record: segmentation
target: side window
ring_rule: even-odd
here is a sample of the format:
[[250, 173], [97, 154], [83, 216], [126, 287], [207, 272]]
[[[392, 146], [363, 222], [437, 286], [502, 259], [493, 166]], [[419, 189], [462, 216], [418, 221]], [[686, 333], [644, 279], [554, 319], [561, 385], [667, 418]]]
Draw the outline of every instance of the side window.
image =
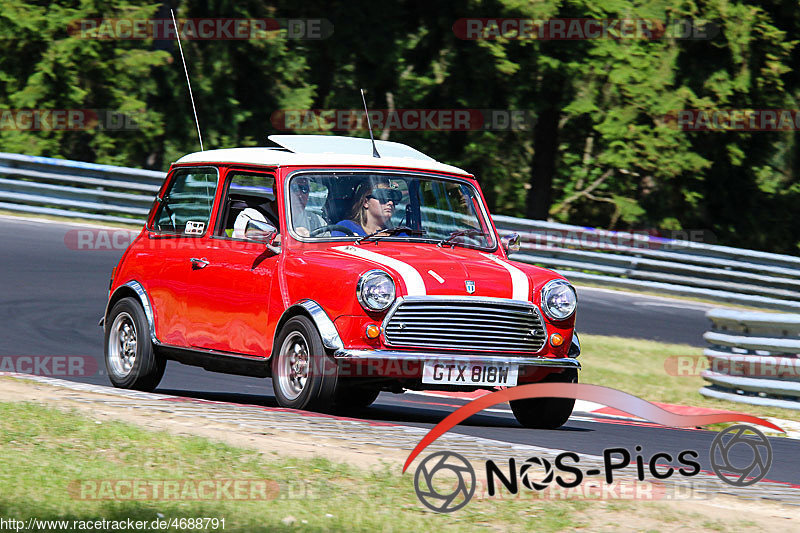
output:
[[170, 232], [191, 235], [200, 235], [204, 234], [208, 226], [212, 210], [217, 184], [217, 173], [215, 169], [203, 168], [178, 170], [163, 198], [153, 223], [153, 229], [157, 231]]
[[217, 235], [241, 239], [245, 238], [244, 231], [248, 218], [268, 223], [279, 229], [279, 220], [275, 187], [275, 175], [266, 173], [257, 173], [241, 171], [231, 171], [228, 176], [228, 185], [221, 214], [221, 222], [218, 226]]
[[437, 236], [447, 236], [450, 232], [472, 229], [480, 230], [479, 215], [475, 208], [473, 192], [469, 186], [453, 182], [433, 181], [421, 181], [420, 188], [421, 206], [420, 210], [424, 227]]
[[[309, 237], [312, 232], [329, 224], [326, 216], [330, 193], [329, 188], [329, 181], [317, 175], [300, 174], [291, 178], [288, 189], [288, 205], [290, 206], [291, 222], [294, 231], [298, 236]], [[326, 231], [324, 236], [330, 236], [330, 232]], [[315, 237], [324, 235], [315, 233]]]
[[402, 198], [395, 206], [395, 210], [391, 222], [392, 226], [406, 225], [406, 209], [410, 197], [408, 189], [408, 180], [402, 179], [390, 179], [390, 188], [399, 190], [402, 194]]

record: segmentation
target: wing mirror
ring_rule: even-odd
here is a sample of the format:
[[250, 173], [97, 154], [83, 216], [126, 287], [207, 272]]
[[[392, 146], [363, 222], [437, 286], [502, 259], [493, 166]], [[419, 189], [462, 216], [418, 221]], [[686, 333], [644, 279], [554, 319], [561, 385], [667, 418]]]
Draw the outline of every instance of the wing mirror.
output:
[[278, 229], [269, 223], [251, 219], [247, 223], [245, 230], [245, 238], [249, 240], [266, 244], [269, 249], [275, 253], [280, 253], [280, 249], [272, 245], [278, 235]]
[[501, 243], [503, 247], [507, 254], [513, 253], [519, 251], [521, 246], [521, 236], [517, 233], [512, 233], [501, 237]]

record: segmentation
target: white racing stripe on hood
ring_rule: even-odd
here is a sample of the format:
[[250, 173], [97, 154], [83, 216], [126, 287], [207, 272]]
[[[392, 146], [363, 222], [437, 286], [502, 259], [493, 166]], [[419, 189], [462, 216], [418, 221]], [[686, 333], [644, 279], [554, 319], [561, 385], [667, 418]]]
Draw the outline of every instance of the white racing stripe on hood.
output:
[[521, 270], [496, 256], [490, 254], [482, 253], [482, 255], [498, 264], [507, 270], [511, 276], [512, 280], [512, 299], [517, 300], [527, 301], [531, 298], [529, 280], [526, 274]]
[[406, 287], [409, 296], [415, 296], [426, 295], [426, 288], [422, 277], [418, 271], [410, 265], [394, 258], [353, 246], [338, 246], [332, 248], [343, 253], [364, 259], [386, 266], [398, 272], [402, 278]]

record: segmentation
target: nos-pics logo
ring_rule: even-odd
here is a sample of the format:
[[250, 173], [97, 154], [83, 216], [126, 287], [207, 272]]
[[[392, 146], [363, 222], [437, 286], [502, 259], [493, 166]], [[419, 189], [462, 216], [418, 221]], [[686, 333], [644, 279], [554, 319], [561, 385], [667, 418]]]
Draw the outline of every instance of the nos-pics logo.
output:
[[470, 500], [474, 494], [476, 486], [476, 477], [474, 469], [464, 457], [454, 452], [445, 451], [432, 454], [425, 458], [416, 469], [414, 484], [418, 499], [427, 507], [435, 512], [446, 513], [455, 511], [465, 506]]
[[[498, 481], [514, 495], [519, 491], [519, 482], [528, 490], [543, 491], [555, 481], [561, 488], [572, 488], [580, 485], [587, 476], [604, 475], [606, 483], [613, 483], [613, 472], [635, 464], [639, 481], [644, 481], [647, 469], [655, 479], [667, 479], [676, 472], [685, 477], [691, 477], [700, 473], [699, 454], [693, 450], [685, 450], [677, 454], [678, 466], [657, 466], [657, 462], [666, 461], [671, 463], [674, 458], [670, 453], [658, 452], [647, 459], [637, 455], [634, 462], [630, 453], [625, 448], [611, 448], [603, 451], [603, 468], [578, 469], [579, 455], [573, 452], [563, 452], [557, 456], [554, 465], [546, 458], [532, 457], [521, 463], [517, 473], [517, 463], [513, 458], [509, 460], [509, 471], [504, 473], [492, 459], [485, 462], [489, 496], [496, 494], [495, 482]], [[773, 458], [771, 445], [763, 433], [748, 425], [735, 425], [720, 432], [710, 445], [709, 458], [713, 471], [725, 483], [739, 487], [751, 485], [763, 479], [769, 471]], [[428, 508], [439, 513], [448, 513], [463, 508], [473, 497], [476, 487], [476, 474], [468, 460], [455, 452], [443, 451], [428, 455], [417, 467], [414, 482], [417, 498]], [[732, 457], [732, 449], [739, 448], [738, 457]], [[533, 472], [543, 470], [543, 474], [536, 476]], [[749, 463], [741, 459], [749, 455]], [[642, 446], [636, 446], [636, 451], [642, 451]]]
[[[523, 399], [542, 398], [568, 398], [585, 400], [616, 408], [634, 416], [668, 427], [692, 427], [731, 422], [743, 422], [767, 427], [780, 432], [785, 431], [770, 421], [742, 413], [729, 412], [695, 415], [684, 415], [668, 411], [645, 400], [621, 391], [597, 385], [574, 383], [535, 383], [499, 390], [478, 398], [460, 407], [428, 431], [408, 456], [402, 470], [404, 474], [415, 459], [431, 443], [461, 422], [483, 410], [505, 402]], [[757, 482], [767, 475], [773, 459], [771, 446], [765, 435], [751, 426], [739, 424], [720, 432], [712, 442], [709, 457], [712, 469], [723, 482], [736, 486], [746, 486]], [[415, 477], [415, 489], [421, 503], [437, 512], [452, 512], [466, 505], [475, 493], [475, 471], [464, 457], [452, 451], [433, 453], [419, 464]], [[676, 471], [671, 465], [664, 473], [656, 470], [660, 463], [677, 461], [689, 469], [677, 468], [681, 476], [694, 476], [700, 472], [700, 464], [693, 460], [700, 457], [695, 450], [683, 450], [674, 460], [670, 454], [662, 452], [651, 455], [648, 462], [650, 472], [656, 479], [665, 479]], [[552, 481], [549, 461], [528, 460], [525, 472], [518, 472], [525, 488], [539, 490], [537, 485], [547, 485]], [[611, 470], [624, 468], [631, 464], [631, 456], [628, 450], [617, 448], [604, 451], [604, 468], [607, 481]], [[600, 475], [601, 469], [588, 469], [584, 472], [572, 466], [564, 467], [562, 461], [554, 466], [576, 475]], [[542, 480], [532, 481], [529, 470], [537, 465], [545, 468], [546, 474]], [[643, 481], [645, 459], [636, 455], [637, 478]], [[612, 464], [607, 452], [618, 453], [623, 459]], [[578, 455], [568, 451], [564, 456], [577, 462]], [[748, 452], [751, 458], [744, 465], [743, 456]]]

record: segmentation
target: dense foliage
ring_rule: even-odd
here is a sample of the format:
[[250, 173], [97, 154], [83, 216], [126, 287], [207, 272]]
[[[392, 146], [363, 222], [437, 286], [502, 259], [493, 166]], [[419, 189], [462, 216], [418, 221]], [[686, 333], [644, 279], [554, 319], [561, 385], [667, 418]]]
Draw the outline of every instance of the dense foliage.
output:
[[[359, 109], [362, 86], [373, 109], [510, 109], [534, 111], [537, 121], [517, 130], [443, 131], [377, 131], [378, 136], [414, 145], [438, 158], [476, 173], [494, 212], [619, 229], [677, 230], [705, 229], [725, 244], [796, 254], [800, 245], [798, 132], [682, 131], [669, 116], [680, 110], [747, 109], [798, 109], [800, 77], [793, 68], [800, 59], [800, 14], [796, 2], [729, 0], [586, 1], [452, 0], [448, 2], [278, 1], [270, 5], [258, 0], [179, 0], [174, 2], [179, 18], [325, 18], [333, 24], [333, 35], [323, 40], [287, 39], [279, 33], [268, 39], [183, 41], [206, 148], [267, 144], [273, 112], [284, 109]], [[68, 30], [76, 19], [169, 18], [169, 5], [133, 0], [107, 2], [88, 0], [3, 0], [0, 16], [0, 109], [109, 109], [135, 116], [139, 130], [22, 131], [0, 127], [0, 150], [159, 169], [186, 152], [199, 149], [178, 49], [172, 40], [85, 39]], [[636, 19], [668, 21], [677, 19], [712, 20], [718, 24], [716, 35], [704, 39], [646, 38], [572, 40], [496, 39], [462, 40], [452, 28], [461, 17]]]

